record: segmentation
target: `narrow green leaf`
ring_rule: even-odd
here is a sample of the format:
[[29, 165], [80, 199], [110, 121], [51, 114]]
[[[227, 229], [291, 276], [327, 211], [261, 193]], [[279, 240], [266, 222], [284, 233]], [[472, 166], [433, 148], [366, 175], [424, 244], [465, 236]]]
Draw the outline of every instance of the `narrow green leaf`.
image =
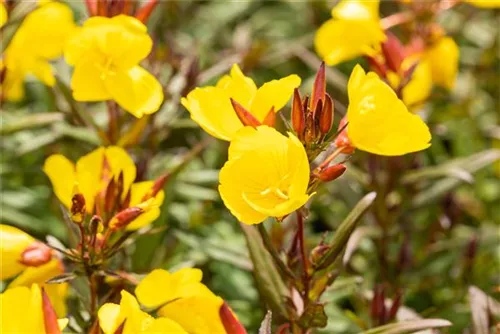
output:
[[76, 275], [73, 273], [62, 273], [64, 274], [57, 275], [46, 281], [46, 283], [51, 284], [58, 284], [68, 282], [76, 278]]
[[287, 311], [285, 307], [286, 301], [290, 298], [287, 289], [274, 264], [270, 254], [267, 251], [264, 246], [261, 238], [255, 226], [240, 224], [246, 239], [251, 259], [254, 266], [254, 274], [257, 286], [262, 298], [266, 301], [273, 312], [285, 316], [287, 315]]
[[371, 192], [363, 197], [356, 205], [340, 225], [336, 232], [327, 252], [325, 254], [317, 263], [316, 268], [321, 269], [327, 267], [335, 261], [339, 255], [341, 255], [349, 239], [359, 220], [359, 219], [370, 206], [376, 198], [376, 192]]
[[362, 332], [361, 334], [391, 334], [412, 333], [423, 330], [437, 328], [448, 327], [452, 325], [450, 321], [442, 319], [424, 319], [420, 320], [415, 320], [396, 323], [386, 325], [374, 328], [367, 331]]
[[64, 114], [59, 112], [51, 112], [47, 113], [41, 113], [24, 115], [21, 117], [17, 117], [13, 120], [3, 122], [0, 128], [0, 134], [5, 135], [24, 130], [29, 129], [51, 125], [55, 122], [62, 121], [64, 118]]

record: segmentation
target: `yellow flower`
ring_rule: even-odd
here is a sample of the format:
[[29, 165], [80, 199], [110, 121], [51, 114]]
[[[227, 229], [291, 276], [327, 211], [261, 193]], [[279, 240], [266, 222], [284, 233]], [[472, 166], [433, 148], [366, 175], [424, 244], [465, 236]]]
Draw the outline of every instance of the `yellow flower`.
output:
[[[43, 334], [50, 331], [46, 331], [48, 319], [44, 315], [42, 294], [40, 288], [37, 284], [33, 284], [31, 288], [23, 287], [19, 287], [8, 289], [0, 295], [0, 332], [4, 334], [31, 333], [38, 333]], [[60, 330], [66, 327], [68, 319], [58, 319], [57, 324]]]
[[351, 74], [348, 84], [349, 105], [347, 113], [348, 125], [347, 132], [352, 145], [360, 149], [374, 154], [390, 156], [402, 155], [425, 149], [430, 146], [431, 135], [427, 126], [420, 117], [409, 112], [404, 104], [396, 95], [392, 89], [373, 72], [366, 74], [358, 64]]
[[104, 304], [98, 311], [99, 324], [105, 334], [114, 334], [120, 326], [124, 324], [123, 330], [119, 333], [127, 334], [146, 333], [157, 334], [161, 333], [170, 334], [188, 334], [179, 324], [170, 319], [162, 317], [156, 319], [141, 310], [136, 298], [126, 291], [122, 290], [120, 304], [108, 303]]
[[66, 306], [65, 302], [68, 291], [68, 283], [56, 284], [45, 284], [46, 281], [58, 275], [64, 273], [64, 268], [60, 259], [54, 258], [48, 258], [46, 263], [36, 266], [29, 266], [21, 263], [23, 252], [31, 245], [37, 242], [36, 240], [24, 232], [14, 227], [6, 225], [0, 224], [0, 255], [2, 260], [0, 267], [0, 279], [5, 280], [18, 275], [8, 286], [9, 289], [22, 286], [31, 287], [34, 283], [44, 287], [58, 315], [63, 317], [66, 313]]
[[324, 23], [317, 31], [314, 42], [316, 50], [325, 63], [332, 66], [344, 61], [363, 55], [368, 55], [372, 56], [379, 52], [381, 43], [387, 38], [380, 25], [378, 12], [379, 4], [378, 0], [370, 1], [348, 0], [344, 0], [332, 9], [332, 14], [333, 18]]
[[3, 61], [0, 66], [1, 68], [6, 70], [6, 76], [2, 85], [2, 94], [8, 100], [18, 100], [24, 97], [24, 88], [23, 83], [26, 76], [30, 74], [34, 76], [48, 86], [52, 86], [56, 83], [49, 61], [60, 57], [66, 42], [75, 29], [72, 11], [68, 6], [59, 2], [52, 1], [45, 3], [40, 3], [39, 8], [28, 14], [16, 32], [12, 40], [9, 44], [5, 52]]
[[8, 18], [8, 14], [5, 6], [3, 2], [1, 3], [0, 4], [0, 27], [2, 27], [7, 22]]
[[[62, 155], [56, 154], [49, 157], [45, 162], [43, 169], [51, 181], [56, 195], [63, 205], [70, 209], [75, 184], [83, 195], [85, 199], [87, 212], [91, 214], [95, 212], [95, 205], [102, 205], [100, 195], [105, 190], [112, 179], [118, 182], [119, 174], [123, 173], [123, 191], [119, 198], [124, 201], [130, 189], [130, 202], [129, 207], [138, 205], [151, 188], [154, 182], [148, 181], [133, 183], [136, 177], [136, 168], [134, 162], [124, 149], [115, 146], [101, 147], [82, 157], [75, 164]], [[155, 197], [151, 208], [145, 213], [136, 218], [126, 229], [135, 230], [149, 224], [159, 217], [160, 213], [159, 207], [164, 201], [164, 192], [160, 191]]]
[[500, 8], [500, 1], [498, 0], [465, 0], [465, 2], [466, 2], [477, 7], [484, 8]]
[[78, 101], [101, 101], [113, 99], [124, 109], [139, 118], [146, 114], [152, 114], [158, 110], [163, 100], [163, 90], [156, 78], [142, 67], [138, 65], [150, 52], [152, 48], [152, 40], [147, 33], [147, 27], [135, 18], [124, 15], [119, 15], [112, 18], [100, 17], [90, 17], [76, 35], [69, 41], [65, 51], [65, 58], [67, 62], [75, 67], [71, 82], [74, 98]]
[[192, 334], [219, 333], [225, 333], [219, 314], [219, 310], [223, 303], [222, 299], [211, 292], [205, 285], [201, 283], [202, 273], [200, 269], [184, 268], [172, 274], [165, 270], [158, 269], [153, 271], [144, 278], [137, 287], [135, 292], [139, 301], [145, 306], [149, 308], [156, 308], [162, 306], [158, 312], [159, 315], [170, 319], [181, 325], [186, 331]]
[[272, 128], [265, 126], [261, 126], [256, 129], [251, 127], [246, 127], [239, 131], [232, 141], [229, 148], [229, 158], [221, 170], [219, 191], [225, 205], [237, 219], [246, 224], [255, 224], [260, 223], [268, 217], [282, 217], [296, 210], [305, 204], [309, 197], [307, 191], [310, 175], [309, 163], [304, 147], [294, 135], [289, 133], [287, 138]]
[[231, 98], [240, 104], [247, 110], [259, 121], [263, 121], [272, 108], [277, 112], [285, 106], [293, 93], [293, 89], [299, 86], [301, 81], [297, 75], [291, 75], [281, 79], [268, 82], [258, 88], [252, 79], [244, 75], [238, 65], [234, 64], [229, 75], [222, 77], [215, 86], [209, 86], [197, 88], [189, 93], [186, 98], [181, 98], [181, 103], [190, 113], [192, 119], [211, 135], [222, 140], [230, 140], [243, 125], [237, 116], [230, 101]]
[[449, 37], [442, 37], [434, 44], [424, 52], [423, 59], [428, 62], [431, 68], [432, 78], [433, 82], [437, 85], [447, 89], [453, 89], [457, 77], [459, 56], [459, 48], [453, 39]]

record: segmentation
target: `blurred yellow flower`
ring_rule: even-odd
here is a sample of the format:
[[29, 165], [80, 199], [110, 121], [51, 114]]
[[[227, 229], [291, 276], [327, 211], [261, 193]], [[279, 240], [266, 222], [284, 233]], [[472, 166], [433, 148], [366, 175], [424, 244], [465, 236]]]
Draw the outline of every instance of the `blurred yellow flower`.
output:
[[440, 38], [424, 52], [422, 59], [430, 65], [433, 83], [447, 89], [453, 89], [456, 79], [458, 71], [459, 53], [459, 49], [455, 41], [450, 37], [444, 37]]
[[[136, 168], [133, 160], [124, 149], [115, 146], [100, 147], [79, 159], [75, 164], [62, 155], [58, 154], [51, 155], [45, 162], [43, 169], [45, 173], [50, 179], [56, 195], [63, 205], [70, 209], [74, 189], [76, 184], [85, 199], [87, 213], [91, 214], [95, 212], [95, 205], [102, 205], [99, 196], [107, 187], [111, 179], [118, 183], [119, 175], [123, 174], [123, 191], [120, 195], [120, 199], [124, 202], [130, 190], [130, 200], [129, 207], [140, 204], [153, 185], [154, 181], [148, 181], [133, 183], [136, 177]], [[149, 224], [159, 217], [160, 213], [159, 207], [163, 202], [165, 193], [161, 190], [154, 198], [151, 209], [138, 217], [125, 228], [129, 230], [135, 230]]]
[[[431, 94], [433, 83], [431, 69], [427, 61], [417, 59], [414, 57], [404, 59], [401, 68], [401, 72], [404, 73], [417, 63], [416, 67], [413, 72], [410, 81], [402, 88], [402, 99], [406, 106], [412, 111], [426, 101]], [[397, 90], [402, 80], [401, 73], [398, 74], [388, 70], [387, 77], [389, 83], [394, 90]]]
[[2, 27], [7, 22], [8, 18], [8, 14], [5, 6], [3, 2], [0, 2], [0, 27]]
[[158, 312], [160, 316], [168, 318], [179, 324], [190, 334], [220, 333], [225, 333], [219, 314], [219, 310], [223, 303], [222, 299], [211, 292], [205, 285], [201, 283], [202, 275], [201, 269], [185, 268], [172, 274], [165, 270], [159, 269], [153, 271], [144, 278], [137, 287], [135, 292], [139, 301], [145, 306], [149, 308], [156, 308], [161, 306]]
[[181, 103], [190, 113], [192, 119], [211, 135], [222, 140], [230, 140], [243, 125], [234, 110], [230, 100], [231, 98], [240, 104], [247, 110], [259, 121], [263, 121], [272, 108], [277, 112], [285, 106], [293, 93], [293, 89], [299, 86], [301, 81], [297, 75], [291, 75], [281, 79], [268, 82], [258, 88], [252, 79], [244, 75], [238, 65], [234, 64], [229, 75], [222, 77], [215, 86], [208, 86], [194, 89], [186, 97], [181, 99]]
[[67, 5], [54, 1], [49, 2], [40, 2], [39, 7], [26, 16], [7, 47], [0, 68], [6, 71], [5, 78], [2, 84], [2, 94], [5, 99], [15, 101], [24, 97], [24, 80], [27, 75], [32, 75], [49, 87], [56, 83], [49, 61], [59, 58], [62, 54], [65, 44], [75, 28], [72, 11]]
[[118, 328], [123, 325], [123, 330], [119, 333], [128, 334], [145, 333], [158, 334], [162, 333], [167, 334], [188, 334], [179, 324], [170, 319], [162, 317], [158, 318], [154, 318], [145, 312], [142, 311], [135, 297], [122, 289], [120, 304], [108, 303], [104, 304], [98, 311], [99, 324], [102, 330], [105, 334], [112, 334], [116, 333]]
[[347, 113], [348, 125], [347, 132], [352, 145], [359, 149], [378, 155], [395, 156], [422, 150], [430, 146], [431, 135], [427, 126], [420, 117], [409, 112], [406, 106], [396, 95], [392, 89], [373, 72], [367, 74], [358, 64], [351, 74], [348, 84], [349, 105]]
[[137, 64], [151, 52], [153, 41], [147, 33], [147, 27], [137, 19], [124, 15], [119, 15], [111, 18], [101, 17], [92, 17], [87, 20], [75, 35], [68, 43], [64, 53], [66, 61], [75, 67], [71, 82], [71, 86], [75, 100], [80, 101], [101, 101], [113, 99], [124, 109], [139, 118], [146, 114], [152, 114], [158, 110], [164, 98], [162, 87], [156, 78], [142, 67]]
[[40, 243], [26, 233], [19, 229], [8, 225], [0, 224], [0, 256], [2, 260], [0, 263], [0, 279], [4, 280], [15, 277], [8, 286], [9, 289], [22, 286], [31, 287], [34, 283], [44, 287], [58, 315], [63, 317], [66, 313], [66, 298], [68, 291], [68, 283], [56, 284], [45, 284], [46, 281], [65, 272], [61, 259], [55, 258], [51, 258], [50, 251], [47, 246], [42, 245], [37, 249], [42, 250], [40, 247], [45, 247], [48, 252], [46, 260], [41, 262], [30, 265], [24, 262], [23, 254], [28, 250], [30, 246], [35, 246]]
[[477, 7], [484, 8], [500, 8], [500, 1], [498, 0], [465, 0], [465, 2], [466, 2]]
[[45, 302], [42, 296], [42, 292], [37, 284], [33, 284], [31, 288], [23, 287], [9, 288], [0, 295], [0, 333], [5, 334], [32, 333], [46, 334], [55, 332], [50, 330], [51, 326], [56, 326], [61, 330], [66, 327], [68, 319], [54, 319], [54, 324], [47, 324], [52, 319], [44, 314], [43, 306]]
[[261, 126], [256, 129], [251, 127], [246, 127], [239, 131], [231, 142], [229, 149], [229, 158], [221, 170], [219, 191], [225, 205], [237, 219], [246, 224], [255, 224], [260, 223], [268, 217], [284, 217], [304, 205], [310, 197], [307, 193], [310, 175], [310, 170], [307, 155], [303, 146], [297, 137], [289, 132], [288, 137], [281, 134], [274, 129], [266, 126]]
[[332, 18], [323, 24], [318, 30], [316, 34], [314, 43], [317, 51], [326, 64], [332, 66], [344, 61], [363, 55], [368, 55], [372, 56], [376, 54], [380, 51], [380, 43], [386, 39], [385, 34], [380, 25], [378, 12], [380, 0], [367, 1], [353, 0], [343, 0], [332, 9]]

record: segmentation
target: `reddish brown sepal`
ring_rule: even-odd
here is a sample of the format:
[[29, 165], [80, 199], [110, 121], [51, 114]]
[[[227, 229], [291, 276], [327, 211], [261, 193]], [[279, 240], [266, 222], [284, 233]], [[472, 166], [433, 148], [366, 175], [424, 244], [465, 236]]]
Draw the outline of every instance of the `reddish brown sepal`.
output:
[[37, 267], [47, 263], [51, 260], [52, 254], [51, 250], [48, 246], [41, 242], [35, 241], [26, 248], [22, 253], [19, 262], [24, 265], [32, 267]]
[[392, 32], [386, 31], [387, 40], [381, 45], [383, 54], [385, 58], [385, 62], [388, 68], [393, 72], [398, 73], [402, 63], [404, 59], [404, 48], [402, 44], [399, 40]]
[[245, 329], [242, 325], [236, 318], [227, 304], [224, 302], [220, 308], [219, 311], [219, 315], [221, 319], [221, 321], [226, 331], [226, 333], [231, 334], [245, 334], [247, 333]]
[[146, 201], [147, 200], [156, 196], [164, 187], [169, 178], [170, 175], [171, 174], [167, 173], [163, 175], [156, 179], [152, 187], [149, 192], [144, 195], [141, 201], [142, 202]]
[[312, 91], [310, 103], [310, 108], [311, 110], [315, 110], [318, 102], [321, 101], [325, 102], [324, 101], [326, 92], [326, 79], [325, 64], [326, 63], [322, 62], [317, 72]]
[[322, 112], [319, 118], [319, 129], [322, 134], [325, 135], [330, 132], [333, 123], [334, 113], [333, 115], [334, 109], [334, 104], [332, 99], [327, 93], [325, 96], [325, 103], [324, 103]]
[[44, 288], [41, 289], [42, 301], [42, 308], [44, 320], [45, 334], [60, 334], [61, 330], [59, 329], [58, 320], [55, 310], [51, 303], [50, 299], [44, 289]]
[[352, 154], [355, 150], [355, 148], [351, 143], [347, 133], [347, 119], [345, 116], [340, 122], [339, 127], [338, 125], [338, 130], [341, 131], [336, 138], [334, 142], [336, 147], [339, 148], [343, 148], [342, 153], [347, 154]]
[[318, 175], [319, 179], [323, 181], [323, 182], [327, 182], [332, 181], [340, 177], [346, 170], [346, 166], [342, 164], [338, 164], [336, 165], [330, 166], [326, 168]]
[[144, 209], [137, 207], [130, 207], [123, 210], [118, 213], [110, 220], [109, 224], [109, 228], [115, 231], [125, 227], [138, 217], [140, 214], [144, 213]]
[[86, 7], [88, 12], [89, 16], [95, 16], [97, 13], [97, 1], [95, 0], [85, 0]]
[[139, 20], [144, 23], [146, 23], [152, 12], [159, 2], [158, 0], [151, 0], [139, 9], [137, 11], [135, 15], [135, 17]]
[[387, 68], [383, 61], [376, 56], [374, 57], [366, 56], [366, 58], [369, 64], [371, 70], [375, 72], [380, 76], [384, 78], [386, 77], [387, 73]]
[[262, 122], [263, 125], [268, 125], [266, 126], [274, 127], [275, 126], [276, 118], [276, 114], [274, 106], [273, 106], [268, 113]]
[[230, 99], [231, 103], [236, 114], [242, 123], [243, 125], [248, 126], [256, 127], [262, 125], [255, 117], [240, 104], [231, 98]]
[[305, 111], [303, 107], [301, 99], [300, 94], [297, 88], [295, 88], [294, 91], [291, 116], [292, 124], [293, 129], [301, 141], [303, 138], [305, 126]]

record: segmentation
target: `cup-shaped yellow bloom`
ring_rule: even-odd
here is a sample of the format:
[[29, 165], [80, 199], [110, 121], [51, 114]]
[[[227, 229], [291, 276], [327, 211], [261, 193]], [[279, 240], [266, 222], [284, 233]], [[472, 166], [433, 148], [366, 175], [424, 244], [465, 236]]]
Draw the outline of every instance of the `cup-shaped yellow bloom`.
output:
[[192, 119], [211, 135], [222, 140], [231, 140], [237, 131], [244, 127], [234, 110], [230, 100], [232, 98], [252, 114], [261, 123], [272, 108], [277, 112], [284, 107], [290, 98], [294, 89], [300, 85], [301, 79], [296, 75], [291, 75], [281, 79], [268, 82], [258, 88], [252, 79], [244, 75], [238, 65], [234, 64], [229, 75], [222, 77], [215, 86], [209, 86], [197, 88], [189, 93], [186, 98], [182, 98], [181, 103], [190, 113]]
[[427, 126], [420, 117], [409, 112], [404, 103], [397, 97], [392, 88], [385, 83], [373, 71], [367, 74], [358, 64], [351, 74], [348, 85], [349, 104], [347, 114], [348, 125], [347, 132], [352, 145], [359, 149], [375, 154], [389, 156], [396, 156], [418, 151], [425, 149], [430, 146], [431, 135]]
[[[30, 288], [26, 287], [19, 287], [8, 289], [0, 295], [0, 332], [4, 334], [33, 333], [43, 334], [46, 333], [45, 319], [44, 317], [42, 295], [40, 288], [37, 284], [33, 284]], [[60, 319], [57, 322], [61, 331], [67, 324], [67, 319]]]
[[303, 206], [309, 198], [307, 191], [310, 175], [310, 170], [307, 155], [303, 146], [297, 137], [289, 132], [288, 137], [281, 134], [274, 129], [266, 126], [261, 126], [256, 129], [251, 127], [246, 127], [239, 131], [231, 142], [229, 149], [229, 158], [221, 170], [219, 191], [225, 205], [237, 219], [246, 224], [259, 224], [268, 217], [283, 217]]
[[54, 1], [40, 3], [37, 9], [28, 14], [14, 35], [5, 52], [3, 61], [0, 67], [6, 71], [6, 75], [1, 87], [3, 96], [8, 100], [18, 100], [24, 97], [24, 80], [27, 75], [32, 75], [45, 84], [52, 87], [55, 83], [55, 79], [49, 61], [61, 57], [65, 44], [75, 29], [72, 11], [66, 4]]
[[[91, 214], [95, 212], [95, 206], [100, 194], [105, 190], [112, 179], [117, 182], [120, 174], [123, 174], [123, 191], [120, 197], [124, 200], [130, 190], [130, 206], [134, 206], [142, 202], [144, 197], [151, 189], [153, 182], [148, 181], [133, 183], [136, 177], [136, 167], [133, 160], [124, 149], [115, 146], [101, 147], [82, 157], [75, 164], [62, 155], [56, 154], [49, 157], [45, 162], [43, 169], [45, 173], [50, 179], [56, 195], [63, 205], [70, 209], [75, 185], [85, 198], [87, 213]], [[134, 230], [153, 222], [160, 214], [159, 206], [164, 202], [164, 191], [159, 191], [152, 202], [153, 207], [135, 219], [126, 229]]]
[[172, 320], [164, 317], [158, 318], [154, 318], [145, 312], [142, 311], [135, 297], [123, 290], [121, 293], [121, 299], [120, 304], [108, 303], [104, 304], [98, 311], [99, 324], [105, 334], [114, 334], [119, 327], [124, 324], [123, 331], [120, 333], [127, 334], [145, 333], [158, 334], [188, 334], [179, 324]]
[[424, 52], [423, 59], [425, 61], [430, 65], [433, 83], [447, 89], [453, 89], [457, 77], [459, 61], [459, 49], [454, 40], [450, 37], [442, 37]]
[[85, 22], [82, 27], [69, 42], [65, 50], [65, 59], [70, 65], [74, 65], [74, 71], [71, 82], [71, 86], [75, 100], [80, 101], [95, 101], [114, 100], [124, 109], [139, 118], [146, 114], [151, 114], [158, 110], [163, 100], [163, 91], [161, 86], [154, 76], [138, 64], [149, 54], [152, 48], [152, 40], [147, 33], [147, 27], [137, 19], [124, 15], [119, 15], [111, 18], [101, 17], [92, 17]]
[[481, 8], [500, 8], [500, 1], [498, 0], [466, 0], [464, 1], [474, 6]]
[[201, 283], [202, 273], [200, 269], [184, 268], [172, 274], [165, 270], [158, 269], [153, 271], [144, 278], [137, 287], [135, 291], [138, 300], [145, 306], [149, 308], [157, 308], [161, 306], [158, 312], [159, 315], [170, 319], [181, 325], [187, 332], [193, 334], [216, 333], [225, 333], [224, 327], [219, 316], [219, 310], [223, 303], [222, 299], [211, 292], [205, 285]]
[[343, 0], [331, 10], [333, 18], [324, 23], [317, 31], [314, 42], [316, 50], [325, 63], [332, 66], [344, 61], [363, 55], [373, 55], [379, 52], [381, 43], [386, 39], [386, 37], [380, 25], [378, 12], [379, 6], [379, 0], [369, 1]]

